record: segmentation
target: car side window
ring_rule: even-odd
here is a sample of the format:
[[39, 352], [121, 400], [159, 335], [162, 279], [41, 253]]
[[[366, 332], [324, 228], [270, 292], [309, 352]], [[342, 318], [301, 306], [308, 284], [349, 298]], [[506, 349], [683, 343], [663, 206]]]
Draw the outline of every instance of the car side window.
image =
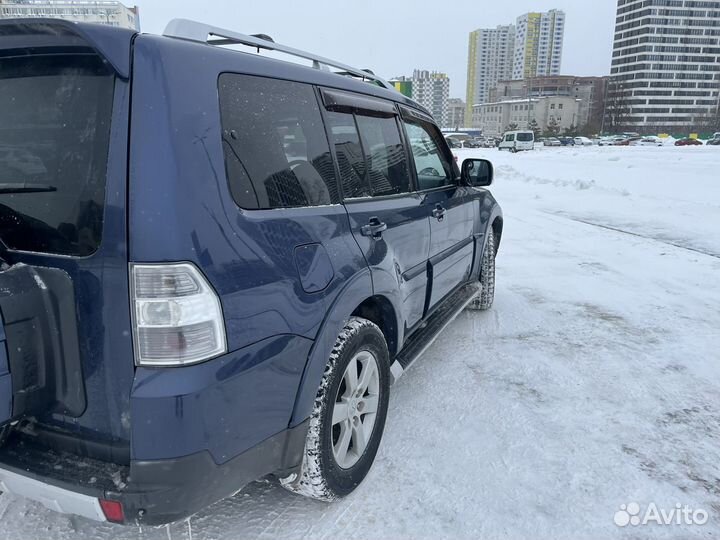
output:
[[360, 135], [365, 155], [372, 196], [383, 196], [410, 192], [410, 178], [408, 170], [406, 153], [401, 140], [398, 125], [395, 117], [376, 117], [356, 115], [356, 121]]
[[404, 123], [408, 141], [412, 151], [418, 182], [418, 187], [420, 191], [441, 187], [452, 184], [452, 166], [441, 150], [436, 140], [432, 135], [428, 127], [418, 122], [411, 122], [406, 120]]
[[334, 112], [326, 112], [326, 119], [331, 135], [331, 142], [334, 146], [341, 177], [344, 198], [355, 198], [372, 196], [366, 172], [366, 163], [353, 114]]
[[515, 136], [511, 134], [512, 135], [507, 135], [505, 141], [508, 142], [513, 142], [515, 140]]
[[395, 117], [377, 117], [350, 113], [327, 111], [326, 116], [341, 175], [344, 198], [376, 197], [410, 192], [410, 180], [406, 154], [401, 141], [399, 129]]
[[247, 209], [263, 209], [338, 204], [340, 200], [335, 171], [315, 92], [311, 85], [253, 76], [225, 73], [219, 77], [219, 89], [223, 147], [227, 174], [232, 196], [240, 207]]

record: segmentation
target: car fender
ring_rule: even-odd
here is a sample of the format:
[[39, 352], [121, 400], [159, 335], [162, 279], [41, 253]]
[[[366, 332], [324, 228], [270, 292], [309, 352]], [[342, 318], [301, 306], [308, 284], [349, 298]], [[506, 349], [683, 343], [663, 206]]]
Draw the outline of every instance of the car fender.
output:
[[[500, 206], [489, 193], [480, 202], [480, 209], [478, 222], [475, 236], [476, 254], [473, 266], [473, 274], [478, 280], [483, 256], [486, 247], [488, 236], [487, 232], [496, 219], [500, 218], [500, 230], [502, 233], [503, 221], [503, 214]], [[501, 235], [495, 237], [495, 250], [498, 251], [501, 239]]]
[[327, 363], [338, 336], [354, 310], [364, 301], [373, 296], [373, 282], [370, 270], [366, 267], [348, 279], [329, 307], [309, 353], [297, 393], [293, 413], [290, 420], [289, 426], [294, 427], [300, 424], [310, 416], [315, 398]]

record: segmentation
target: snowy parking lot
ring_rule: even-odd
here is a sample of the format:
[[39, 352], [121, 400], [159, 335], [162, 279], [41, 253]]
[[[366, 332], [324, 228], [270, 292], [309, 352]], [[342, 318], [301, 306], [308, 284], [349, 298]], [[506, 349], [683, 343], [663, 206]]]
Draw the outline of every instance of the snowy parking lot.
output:
[[[505, 212], [505, 229], [500, 250], [495, 307], [490, 312], [462, 314], [393, 389], [385, 435], [374, 469], [355, 494], [329, 506], [287, 493], [272, 479], [260, 481], [187, 521], [158, 529], [123, 528], [55, 514], [36, 504], [6, 495], [0, 496], [0, 539], [77, 539], [402, 538], [563, 539], [606, 538], [720, 538], [720, 172], [720, 147], [594, 147], [590, 148], [551, 148], [517, 154], [487, 150], [457, 150], [458, 157], [489, 157], [496, 165], [494, 192]], [[706, 513], [706, 524], [615, 525], [616, 513], [631, 503], [641, 519], [650, 504], [667, 512], [686, 506]]]

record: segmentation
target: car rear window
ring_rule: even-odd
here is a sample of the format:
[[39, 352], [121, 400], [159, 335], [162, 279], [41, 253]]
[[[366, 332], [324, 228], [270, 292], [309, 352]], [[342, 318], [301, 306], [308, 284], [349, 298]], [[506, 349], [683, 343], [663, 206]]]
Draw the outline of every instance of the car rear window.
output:
[[0, 239], [9, 249], [86, 257], [97, 250], [101, 241], [103, 220], [107, 162], [114, 83], [114, 74], [98, 56], [91, 54], [30, 56], [0, 58], [0, 142]]
[[527, 142], [532, 141], [534, 137], [532, 133], [518, 133], [517, 136], [517, 141], [523, 142]]

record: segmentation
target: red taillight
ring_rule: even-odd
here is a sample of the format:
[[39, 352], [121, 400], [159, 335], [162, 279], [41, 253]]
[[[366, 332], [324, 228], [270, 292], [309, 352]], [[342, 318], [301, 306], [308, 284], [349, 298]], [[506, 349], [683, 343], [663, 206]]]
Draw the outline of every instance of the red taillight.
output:
[[122, 503], [118, 501], [107, 500], [103, 499], [99, 499], [100, 506], [107, 520], [111, 522], [120, 523], [124, 523], [124, 513]]

